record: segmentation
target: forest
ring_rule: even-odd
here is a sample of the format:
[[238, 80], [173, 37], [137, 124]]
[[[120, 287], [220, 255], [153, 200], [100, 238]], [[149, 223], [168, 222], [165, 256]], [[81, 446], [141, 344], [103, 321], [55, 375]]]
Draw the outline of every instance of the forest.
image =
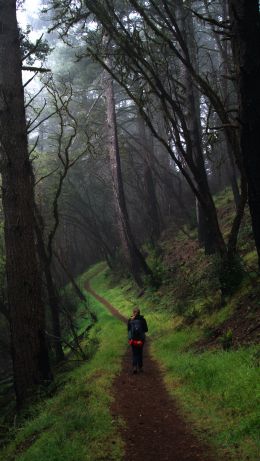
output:
[[[260, 456], [259, 366], [260, 288], [260, 85], [260, 9], [258, 0], [61, 0], [0, 0], [0, 154], [1, 164], [0, 268], [0, 461], [135, 461], [136, 457], [148, 461], [258, 461]], [[148, 325], [147, 341], [143, 333], [140, 347], [135, 345], [132, 326], [142, 311]], [[144, 351], [144, 369], [136, 354]]]

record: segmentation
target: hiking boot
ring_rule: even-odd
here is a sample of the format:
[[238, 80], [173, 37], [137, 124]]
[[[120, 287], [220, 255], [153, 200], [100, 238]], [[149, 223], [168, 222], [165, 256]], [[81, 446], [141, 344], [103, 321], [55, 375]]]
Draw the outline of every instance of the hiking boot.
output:
[[137, 374], [137, 368], [135, 366], [133, 369], [133, 374]]

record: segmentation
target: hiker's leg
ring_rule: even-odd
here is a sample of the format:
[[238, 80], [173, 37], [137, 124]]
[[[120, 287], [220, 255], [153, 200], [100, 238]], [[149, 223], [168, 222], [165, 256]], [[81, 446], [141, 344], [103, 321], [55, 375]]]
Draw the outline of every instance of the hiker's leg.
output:
[[134, 368], [136, 368], [138, 364], [138, 348], [136, 346], [132, 345], [132, 363]]
[[139, 346], [138, 355], [138, 365], [139, 369], [142, 369], [143, 365], [143, 346], [141, 346], [140, 348]]

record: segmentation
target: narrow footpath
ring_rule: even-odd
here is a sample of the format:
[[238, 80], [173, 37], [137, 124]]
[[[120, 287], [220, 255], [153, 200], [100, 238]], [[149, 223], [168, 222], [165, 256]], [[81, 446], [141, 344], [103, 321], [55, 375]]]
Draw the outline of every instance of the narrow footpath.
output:
[[[161, 372], [156, 362], [152, 359], [149, 349], [149, 341], [145, 344], [144, 359], [144, 373], [133, 375], [131, 371], [131, 351], [129, 347], [123, 359], [121, 374], [114, 381], [114, 401], [111, 410], [115, 418], [120, 417], [126, 422], [122, 432], [122, 436], [125, 443], [125, 456], [124, 461], [211, 461], [215, 460], [209, 448], [202, 445], [192, 433], [190, 425], [184, 421], [177, 406], [166, 390]], [[114, 315], [126, 324], [127, 320], [108, 301], [100, 296], [87, 284], [84, 288], [100, 302]]]

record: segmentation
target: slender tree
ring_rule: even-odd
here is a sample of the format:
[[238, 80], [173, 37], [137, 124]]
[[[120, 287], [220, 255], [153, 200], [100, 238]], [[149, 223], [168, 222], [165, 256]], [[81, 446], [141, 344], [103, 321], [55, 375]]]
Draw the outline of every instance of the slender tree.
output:
[[64, 353], [62, 347], [61, 337], [60, 316], [60, 301], [58, 293], [56, 288], [51, 270], [52, 256], [48, 252], [45, 245], [44, 238], [44, 225], [43, 220], [38, 208], [35, 206], [35, 224], [39, 256], [42, 264], [44, 275], [45, 275], [46, 287], [48, 295], [48, 301], [51, 312], [52, 320], [52, 326], [53, 334], [55, 338], [54, 345], [55, 354], [57, 363], [64, 360]]
[[[190, 138], [192, 153], [198, 172], [200, 178], [200, 182], [204, 184], [204, 189], [209, 189], [207, 175], [204, 160], [202, 140], [202, 133], [200, 107], [200, 95], [198, 90], [195, 86], [192, 76], [185, 64], [182, 71], [185, 90], [184, 91], [184, 112], [188, 130], [187, 135]], [[197, 71], [198, 63], [195, 42], [195, 35], [193, 19], [190, 11], [185, 9], [182, 0], [177, 2], [179, 17], [180, 28], [183, 38], [186, 42], [190, 60]], [[215, 252], [215, 238], [209, 218], [196, 196], [196, 210], [198, 230], [198, 238], [199, 242], [204, 248], [207, 255]], [[189, 8], [192, 5], [188, 4]]]
[[152, 138], [149, 132], [150, 137], [148, 137], [147, 130], [143, 117], [138, 114], [138, 124], [140, 140], [140, 149], [141, 153], [144, 163], [144, 187], [145, 195], [144, 197], [146, 213], [148, 218], [148, 226], [149, 228], [148, 233], [150, 237], [152, 243], [155, 243], [158, 239], [160, 235], [160, 220], [158, 203], [156, 195], [155, 186], [155, 182], [152, 169], [154, 152]]
[[[111, 170], [113, 193], [117, 219], [117, 224], [123, 251], [124, 256], [132, 273], [135, 280], [139, 286], [142, 286], [142, 274], [149, 274], [150, 272], [143, 256], [137, 247], [135, 243], [131, 228], [127, 210], [124, 192], [121, 168], [117, 130], [113, 81], [112, 77], [106, 69], [104, 72], [104, 86], [106, 102], [107, 116], [107, 124], [108, 150]], [[109, 38], [106, 33], [103, 40], [106, 50], [106, 64], [109, 69], [112, 66], [108, 51], [109, 45]]]

